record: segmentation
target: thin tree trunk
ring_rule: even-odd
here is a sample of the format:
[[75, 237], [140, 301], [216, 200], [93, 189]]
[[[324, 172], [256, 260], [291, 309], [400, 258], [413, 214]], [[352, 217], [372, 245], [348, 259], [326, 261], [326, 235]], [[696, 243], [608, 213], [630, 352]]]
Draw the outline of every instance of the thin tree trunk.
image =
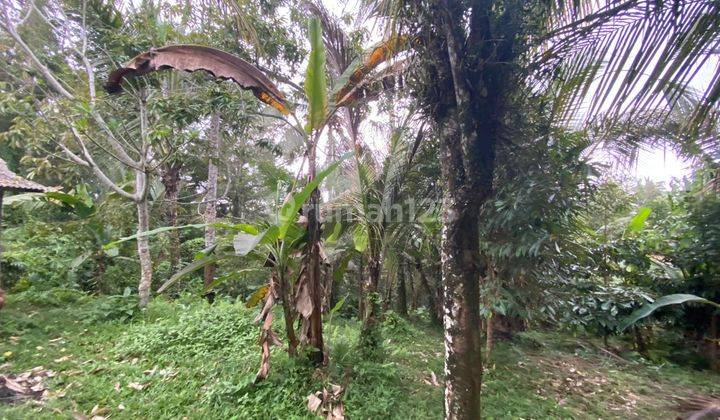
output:
[[642, 331], [636, 324], [634, 327], [634, 331], [636, 346], [636, 350], [641, 354], [645, 354], [647, 349], [645, 341], [643, 336]]
[[710, 343], [710, 356], [712, 365], [714, 370], [720, 371], [720, 359], [718, 353], [718, 349], [720, 346], [720, 330], [719, 332], [720, 314], [715, 314], [711, 315], [710, 327], [709, 334], [712, 340]]
[[358, 320], [364, 320], [365, 315], [365, 311], [364, 280], [364, 274], [363, 257], [360, 253], [358, 261], [358, 277], [357, 281], [358, 291]]
[[[3, 247], [2, 242], [2, 232], [3, 226], [2, 228], [3, 218], [3, 203], [4, 189], [0, 188], [0, 265], [2, 260]], [[3, 271], [0, 266], [0, 293], [3, 297], [4, 302], [4, 293], [3, 289], [4, 282], [3, 275]]]
[[286, 333], [288, 340], [288, 354], [293, 357], [297, 355], [297, 349], [299, 342], [297, 338], [293, 324], [295, 318], [291, 306], [292, 302], [290, 296], [289, 287], [285, 273], [279, 273], [279, 284], [285, 323]]
[[[152, 279], [152, 264], [149, 246], [149, 238], [146, 236], [141, 236], [137, 238], [137, 243], [140, 266], [140, 271], [141, 275], [138, 289], [139, 295], [139, 304], [141, 308], [147, 307], [150, 298]], [[138, 234], [141, 234], [149, 230], [149, 216], [148, 201], [146, 197], [136, 203], [138, 215]]]
[[360, 335], [360, 347], [371, 352], [379, 346], [380, 337], [378, 328], [380, 307], [378, 288], [380, 278], [381, 264], [378, 257], [374, 255], [373, 249], [371, 244], [370, 255], [368, 263], [368, 268], [369, 280], [366, 284], [365, 291], [365, 314], [362, 329]]
[[491, 311], [486, 320], [486, 358], [489, 358], [495, 342], [494, 337], [494, 315]]
[[[418, 297], [417, 288], [415, 284], [415, 277], [414, 275], [410, 275], [408, 283], [408, 285], [410, 289], [410, 298], [411, 296], [410, 304], [410, 308], [413, 312], [414, 311], [418, 308]], [[410, 273], [412, 274], [412, 270]]]
[[[212, 114], [209, 138], [210, 157], [208, 165], [207, 192], [205, 196], [206, 207], [203, 215], [205, 223], [209, 224], [205, 229], [205, 236], [204, 240], [206, 248], [216, 244], [216, 232], [215, 227], [210, 225], [216, 221], [217, 213], [217, 194], [218, 168], [215, 162], [219, 158], [220, 138], [220, 116], [218, 110]], [[204, 266], [204, 285], [206, 289], [213, 283], [216, 269], [215, 263]], [[214, 295], [208, 292], [207, 297], [208, 301], [212, 303]]]
[[420, 277], [421, 283], [425, 290], [428, 296], [429, 310], [431, 320], [433, 324], [437, 325], [441, 325], [441, 317], [439, 316], [440, 312], [436, 298], [435, 290], [433, 290], [423, 269], [421, 261], [419, 258], [416, 258], [415, 263], [415, 267]]
[[[180, 167], [170, 163], [163, 172], [161, 180], [165, 189], [165, 197], [167, 204], [166, 209], [167, 225], [173, 227], [178, 227], [178, 201], [180, 178]], [[171, 230], [169, 233], [170, 240], [169, 253], [171, 272], [175, 272], [179, 266], [180, 258], [180, 236], [178, 230]]]
[[405, 274], [406, 276], [406, 264], [404, 260], [402, 260], [398, 272], [398, 311], [400, 315], [407, 317], [408, 313], [407, 296]]

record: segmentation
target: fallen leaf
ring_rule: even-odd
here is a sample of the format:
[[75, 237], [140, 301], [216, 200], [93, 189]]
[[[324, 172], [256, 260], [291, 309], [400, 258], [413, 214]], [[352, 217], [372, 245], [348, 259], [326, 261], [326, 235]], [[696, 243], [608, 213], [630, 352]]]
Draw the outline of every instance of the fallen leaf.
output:
[[322, 400], [315, 394], [309, 394], [307, 398], [308, 401], [307, 406], [310, 411], [314, 413], [316, 412], [322, 403]]
[[71, 359], [72, 357], [72, 355], [66, 355], [64, 356], [54, 360], [55, 363], [60, 363], [65, 362]]
[[142, 391], [145, 387], [146, 386], [135, 382], [132, 382], [127, 385], [127, 387], [128, 387], [138, 391]]
[[330, 413], [328, 413], [326, 420], [344, 420], [344, 407], [342, 403], [340, 403], [334, 407]]
[[431, 370], [430, 372], [431, 376], [431, 380], [432, 384], [436, 387], [440, 387], [440, 383], [438, 381], [435, 372]]

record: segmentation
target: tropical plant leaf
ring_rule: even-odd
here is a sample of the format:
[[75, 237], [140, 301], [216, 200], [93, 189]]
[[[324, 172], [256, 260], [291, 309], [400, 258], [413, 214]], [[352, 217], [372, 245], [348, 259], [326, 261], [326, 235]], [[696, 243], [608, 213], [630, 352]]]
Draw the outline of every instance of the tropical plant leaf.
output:
[[30, 192], [32, 193], [27, 193], [17, 194], [4, 198], [2, 202], [3, 206], [9, 205], [36, 200], [45, 196], [45, 193]]
[[255, 235], [241, 232], [236, 235], [233, 240], [233, 245], [235, 252], [236, 256], [245, 256], [255, 248], [260, 242], [263, 239], [264, 233]]
[[264, 299], [267, 294], [269, 290], [269, 285], [265, 284], [257, 289], [248, 299], [244, 305], [248, 308], [252, 308], [256, 306]]
[[338, 282], [342, 280], [347, 269], [349, 262], [352, 257], [352, 253], [347, 253], [340, 261], [339, 265], [337, 267], [333, 272], [333, 277], [334, 281]]
[[325, 70], [325, 49], [322, 38], [322, 30], [320, 22], [318, 18], [311, 18], [309, 24], [309, 34], [311, 49], [304, 86], [309, 105], [309, 111], [308, 122], [310, 130], [317, 129], [322, 126], [325, 120], [327, 112], [327, 84]]
[[367, 226], [364, 224], [357, 224], [353, 232], [353, 242], [355, 249], [359, 252], [364, 252], [367, 247], [369, 243], [369, 235]]
[[332, 94], [333, 100], [337, 107], [346, 104], [365, 80], [366, 76], [372, 72], [377, 66], [396, 55], [400, 52], [406, 50], [409, 44], [407, 36], [397, 35], [393, 35], [387, 39], [368, 49], [350, 65], [339, 79], [336, 85], [337, 87]]
[[697, 303], [708, 304], [720, 308], [720, 304], [711, 301], [695, 295], [689, 294], [674, 294], [661, 297], [654, 302], [645, 304], [622, 321], [619, 327], [619, 331], [623, 331], [628, 327], [638, 321], [652, 314], [656, 310], [666, 306], [687, 303]]
[[230, 257], [232, 255], [224, 255], [212, 254], [208, 256], [192, 262], [176, 273], [161, 286], [157, 291], [157, 293], [161, 293], [167, 289], [167, 288], [196, 271], [203, 268], [208, 265], [213, 264], [222, 259]]
[[333, 225], [333, 230], [326, 240], [326, 242], [331, 243], [336, 243], [339, 238], [342, 232], [342, 224], [339, 220]]
[[188, 224], [190, 225], [174, 226], [168, 226], [155, 229], [121, 238], [117, 240], [104, 245], [103, 249], [107, 250], [111, 248], [115, 248], [120, 243], [136, 239], [142, 237], [153, 236], [161, 233], [170, 231], [175, 230], [187, 229], [192, 228], [203, 228], [207, 226], [207, 224]]
[[341, 310], [348, 296], [347, 294], [341, 298], [333, 307], [330, 312], [332, 314], [334, 314]]
[[346, 159], [352, 154], [348, 153], [316, 175], [316, 177], [305, 186], [301, 191], [289, 198], [280, 210], [279, 214], [278, 229], [278, 239], [284, 239], [291, 225], [294, 221], [301, 207], [309, 198], [311, 194], [327, 176], [331, 173]]
[[212, 282], [203, 289], [203, 294], [220, 285], [225, 283], [230, 280], [236, 279], [243, 275], [250, 274], [256, 274], [265, 273], [265, 270], [261, 268], [252, 268], [250, 269], [246, 269], [236, 270], [219, 277]]
[[651, 213], [652, 209], [645, 207], [641, 207], [636, 215], [629, 222], [627, 227], [627, 231], [635, 233], [641, 231], [643, 228], [647, 219]]
[[231, 80], [244, 89], [251, 90], [258, 99], [285, 114], [289, 113], [284, 96], [265, 74], [256, 67], [240, 58], [226, 52], [209, 47], [194, 45], [171, 45], [141, 53], [110, 74], [105, 87], [108, 92], [115, 93], [122, 91], [121, 83], [124, 78], [130, 76], [138, 76], [169, 68], [192, 72], [201, 70], [211, 73], [216, 79]]

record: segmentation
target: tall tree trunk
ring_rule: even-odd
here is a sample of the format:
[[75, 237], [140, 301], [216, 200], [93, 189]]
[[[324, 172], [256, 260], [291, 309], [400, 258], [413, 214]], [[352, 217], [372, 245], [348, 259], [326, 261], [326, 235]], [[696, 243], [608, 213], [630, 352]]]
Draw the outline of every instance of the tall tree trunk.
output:
[[410, 289], [410, 307], [411, 311], [415, 311], [418, 307], [418, 293], [417, 288], [415, 284], [415, 277], [410, 271], [411, 274], [409, 278], [408, 285]]
[[486, 319], [486, 358], [489, 358], [492, 350], [494, 346], [494, 314], [491, 312]]
[[710, 346], [710, 355], [712, 366], [715, 371], [720, 371], [720, 355], [718, 354], [718, 350], [720, 347], [720, 314], [716, 313], [711, 316], [709, 335], [711, 339]]
[[441, 325], [440, 309], [436, 298], [436, 291], [432, 288], [424, 271], [422, 265], [420, 258], [416, 257], [415, 262], [415, 267], [420, 277], [421, 283], [426, 292], [428, 296], [429, 310], [431, 320], [434, 325]]
[[[209, 142], [210, 156], [208, 164], [207, 191], [205, 197], [205, 210], [203, 215], [205, 223], [209, 225], [205, 229], [205, 236], [204, 240], [206, 248], [216, 244], [216, 232], [215, 227], [210, 225], [216, 221], [217, 211], [217, 196], [218, 168], [215, 161], [219, 158], [220, 140], [220, 116], [218, 111], [214, 111], [212, 115], [210, 131], [208, 136]], [[209, 264], [204, 267], [204, 285], [207, 289], [214, 280], [216, 268], [215, 264]], [[208, 293], [207, 298], [211, 303], [214, 297], [213, 293]]]
[[[167, 203], [166, 210], [167, 225], [173, 227], [178, 227], [178, 202], [180, 178], [180, 164], [168, 163], [162, 174], [161, 180], [165, 189], [165, 198]], [[171, 272], [175, 272], [179, 266], [180, 258], [180, 236], [178, 230], [171, 230], [169, 233], [170, 240], [169, 253]]]
[[478, 207], [469, 205], [463, 196], [446, 188], [444, 202], [442, 243], [441, 247], [444, 296], [445, 364], [446, 379], [445, 384], [445, 406], [446, 418], [455, 419], [472, 419], [480, 417], [481, 361], [481, 351], [479, 305], [479, 283], [480, 273], [477, 260], [479, 256], [479, 233], [477, 229], [477, 221]]
[[357, 280], [358, 294], [358, 320], [364, 320], [365, 314], [365, 310], [364, 275], [363, 255], [360, 253], [358, 260], [358, 276]]
[[406, 284], [406, 264], [404, 260], [401, 260], [398, 272], [398, 311], [400, 315], [407, 317], [408, 313], [407, 297]]
[[[0, 188], [0, 265], [2, 262], [2, 258], [3, 248], [2, 241], [3, 207], [3, 203], [4, 189]], [[3, 301], [4, 299], [4, 293], [2, 289], [4, 285], [3, 272], [0, 266], [0, 294], [3, 294]]]
[[[380, 345], [380, 332], [378, 326], [379, 322], [380, 300], [378, 289], [381, 271], [381, 264], [379, 256], [376, 254], [375, 249], [371, 242], [370, 249], [370, 255], [368, 261], [368, 280], [365, 287], [365, 310], [362, 329], [360, 335], [360, 347], [369, 351], [368, 356]], [[371, 237], [370, 241], [374, 240]]]
[[[296, 307], [301, 319], [301, 326], [300, 343], [308, 343], [310, 347], [309, 358], [316, 366], [324, 363], [324, 345], [322, 331], [322, 275], [320, 266], [321, 262], [320, 253], [321, 229], [319, 217], [320, 194], [317, 188], [312, 191], [308, 203], [307, 217], [308, 221], [307, 230], [308, 239], [304, 252], [300, 278], [297, 284], [297, 292], [295, 301]], [[316, 177], [316, 155], [317, 135], [308, 144], [308, 183]]]
[[[152, 279], [152, 263], [149, 246], [149, 238], [146, 236], [141, 236], [137, 238], [137, 243], [140, 266], [140, 271], [141, 275], [138, 289], [139, 295], [139, 304], [141, 308], [147, 307], [150, 298]], [[149, 230], [149, 211], [147, 198], [145, 197], [136, 203], [138, 215], [138, 234], [141, 234]]]

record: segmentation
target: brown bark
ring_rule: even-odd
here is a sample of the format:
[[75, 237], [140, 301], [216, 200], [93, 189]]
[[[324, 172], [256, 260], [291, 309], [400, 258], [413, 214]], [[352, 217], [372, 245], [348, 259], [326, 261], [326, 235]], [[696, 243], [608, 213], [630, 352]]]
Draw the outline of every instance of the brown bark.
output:
[[422, 267], [422, 263], [420, 258], [416, 258], [415, 262], [415, 266], [418, 273], [420, 277], [421, 283], [426, 292], [428, 297], [429, 311], [432, 323], [436, 325], [440, 325], [442, 319], [440, 315], [441, 313], [436, 297], [436, 292], [431, 286], [425, 273]]
[[[178, 200], [180, 180], [180, 164], [172, 163], [165, 166], [161, 177], [161, 181], [165, 189], [165, 199], [167, 204], [165, 208], [166, 212], [166, 221], [168, 226], [174, 227], [178, 227]], [[171, 272], [175, 272], [179, 266], [180, 258], [180, 238], [178, 230], [171, 230], [168, 233], [170, 239], [169, 256]]]
[[636, 324], [633, 329], [635, 329], [634, 330], [636, 349], [640, 354], [645, 354], [647, 349], [645, 341], [643, 336], [642, 331]]
[[[316, 365], [322, 364], [324, 360], [324, 346], [322, 332], [322, 277], [320, 267], [320, 258], [319, 247], [321, 231], [319, 217], [319, 203], [320, 197], [319, 192], [316, 188], [311, 195], [309, 204], [308, 217], [308, 231], [309, 235], [308, 244], [306, 250], [306, 261], [305, 268], [307, 271], [307, 283], [312, 304], [312, 311], [308, 320], [309, 324], [307, 331], [307, 337], [311, 350], [309, 357], [312, 362]], [[315, 174], [313, 169], [310, 180], [314, 178]]]
[[363, 257], [360, 253], [358, 261], [358, 277], [357, 281], [358, 291], [358, 320], [364, 320], [365, 314], [365, 304], [364, 281], [364, 274]]
[[417, 288], [415, 284], [415, 277], [416, 276], [412, 275], [409, 278], [408, 285], [410, 289], [410, 308], [413, 312], [414, 311], [418, 308], [418, 292]]
[[[217, 212], [217, 196], [218, 168], [215, 162], [219, 157], [220, 139], [220, 116], [218, 110], [212, 113], [210, 132], [208, 137], [210, 152], [210, 158], [208, 162], [208, 168], [207, 191], [205, 197], [206, 206], [203, 215], [205, 221], [208, 225], [205, 229], [205, 236], [204, 240], [206, 248], [215, 244], [216, 240], [216, 232], [215, 227], [209, 224], [216, 222]], [[204, 267], [204, 285], [206, 289], [213, 283], [216, 269], [216, 264], [210, 264]], [[207, 297], [209, 301], [212, 301], [213, 295], [208, 293]]]
[[379, 313], [380, 305], [378, 291], [381, 269], [379, 258], [375, 257], [371, 244], [370, 256], [368, 262], [368, 280], [365, 285], [365, 310], [360, 338], [361, 347], [372, 349], [377, 347], [379, 343], [378, 331]]
[[711, 362], [713, 365], [713, 369], [720, 372], [720, 360], [718, 350], [720, 347], [720, 333], [719, 329], [720, 319], [720, 314], [716, 314], [711, 315], [711, 317], [709, 333], [712, 340], [710, 343], [710, 354]]
[[486, 336], [486, 359], [490, 357], [491, 352], [494, 346], [495, 339], [494, 338], [494, 314], [490, 313], [486, 320], [486, 332], [485, 330]]
[[[324, 345], [322, 331], [322, 280], [320, 250], [321, 233], [320, 212], [320, 194], [317, 188], [311, 193], [308, 203], [307, 220], [307, 243], [304, 252], [302, 266], [304, 271], [299, 281], [298, 292], [305, 293], [303, 288], [307, 288], [311, 307], [310, 315], [304, 315], [302, 310], [298, 309], [302, 321], [300, 341], [303, 343], [307, 342], [311, 348], [309, 354], [310, 361], [317, 366], [324, 362]], [[316, 153], [317, 135], [308, 143], [308, 183], [316, 177]], [[296, 305], [301, 303], [296, 298]]]
[[290, 289], [285, 273], [279, 273], [279, 280], [280, 296], [282, 300], [282, 304], [286, 331], [286, 335], [288, 339], [288, 354], [293, 357], [297, 355], [297, 349], [299, 342], [295, 333], [294, 325], [294, 316], [291, 305], [292, 305], [289, 289]]
[[[0, 264], [3, 251], [2, 240], [2, 232], [3, 226], [2, 228], [3, 218], [3, 202], [4, 190], [0, 188]], [[4, 284], [3, 271], [0, 266], [0, 292], [2, 292], [2, 288]], [[3, 293], [3, 304], [4, 302], [4, 291]]]
[[[446, 188], [444, 201], [442, 242], [441, 246], [444, 295], [445, 364], [446, 379], [445, 384], [445, 411], [447, 419], [473, 419], [480, 417], [481, 361], [479, 302], [479, 237], [477, 216], [479, 209], [476, 203], [467, 201], [467, 192], [463, 193], [455, 188]], [[450, 165], [444, 165], [445, 178], [454, 178]], [[444, 159], [452, 163], [452, 157], [446, 141]]]
[[407, 316], [408, 314], [406, 283], [405, 274], [406, 276], [406, 265], [404, 260], [400, 262], [400, 266], [398, 270], [398, 310], [399, 314], [403, 316]]

